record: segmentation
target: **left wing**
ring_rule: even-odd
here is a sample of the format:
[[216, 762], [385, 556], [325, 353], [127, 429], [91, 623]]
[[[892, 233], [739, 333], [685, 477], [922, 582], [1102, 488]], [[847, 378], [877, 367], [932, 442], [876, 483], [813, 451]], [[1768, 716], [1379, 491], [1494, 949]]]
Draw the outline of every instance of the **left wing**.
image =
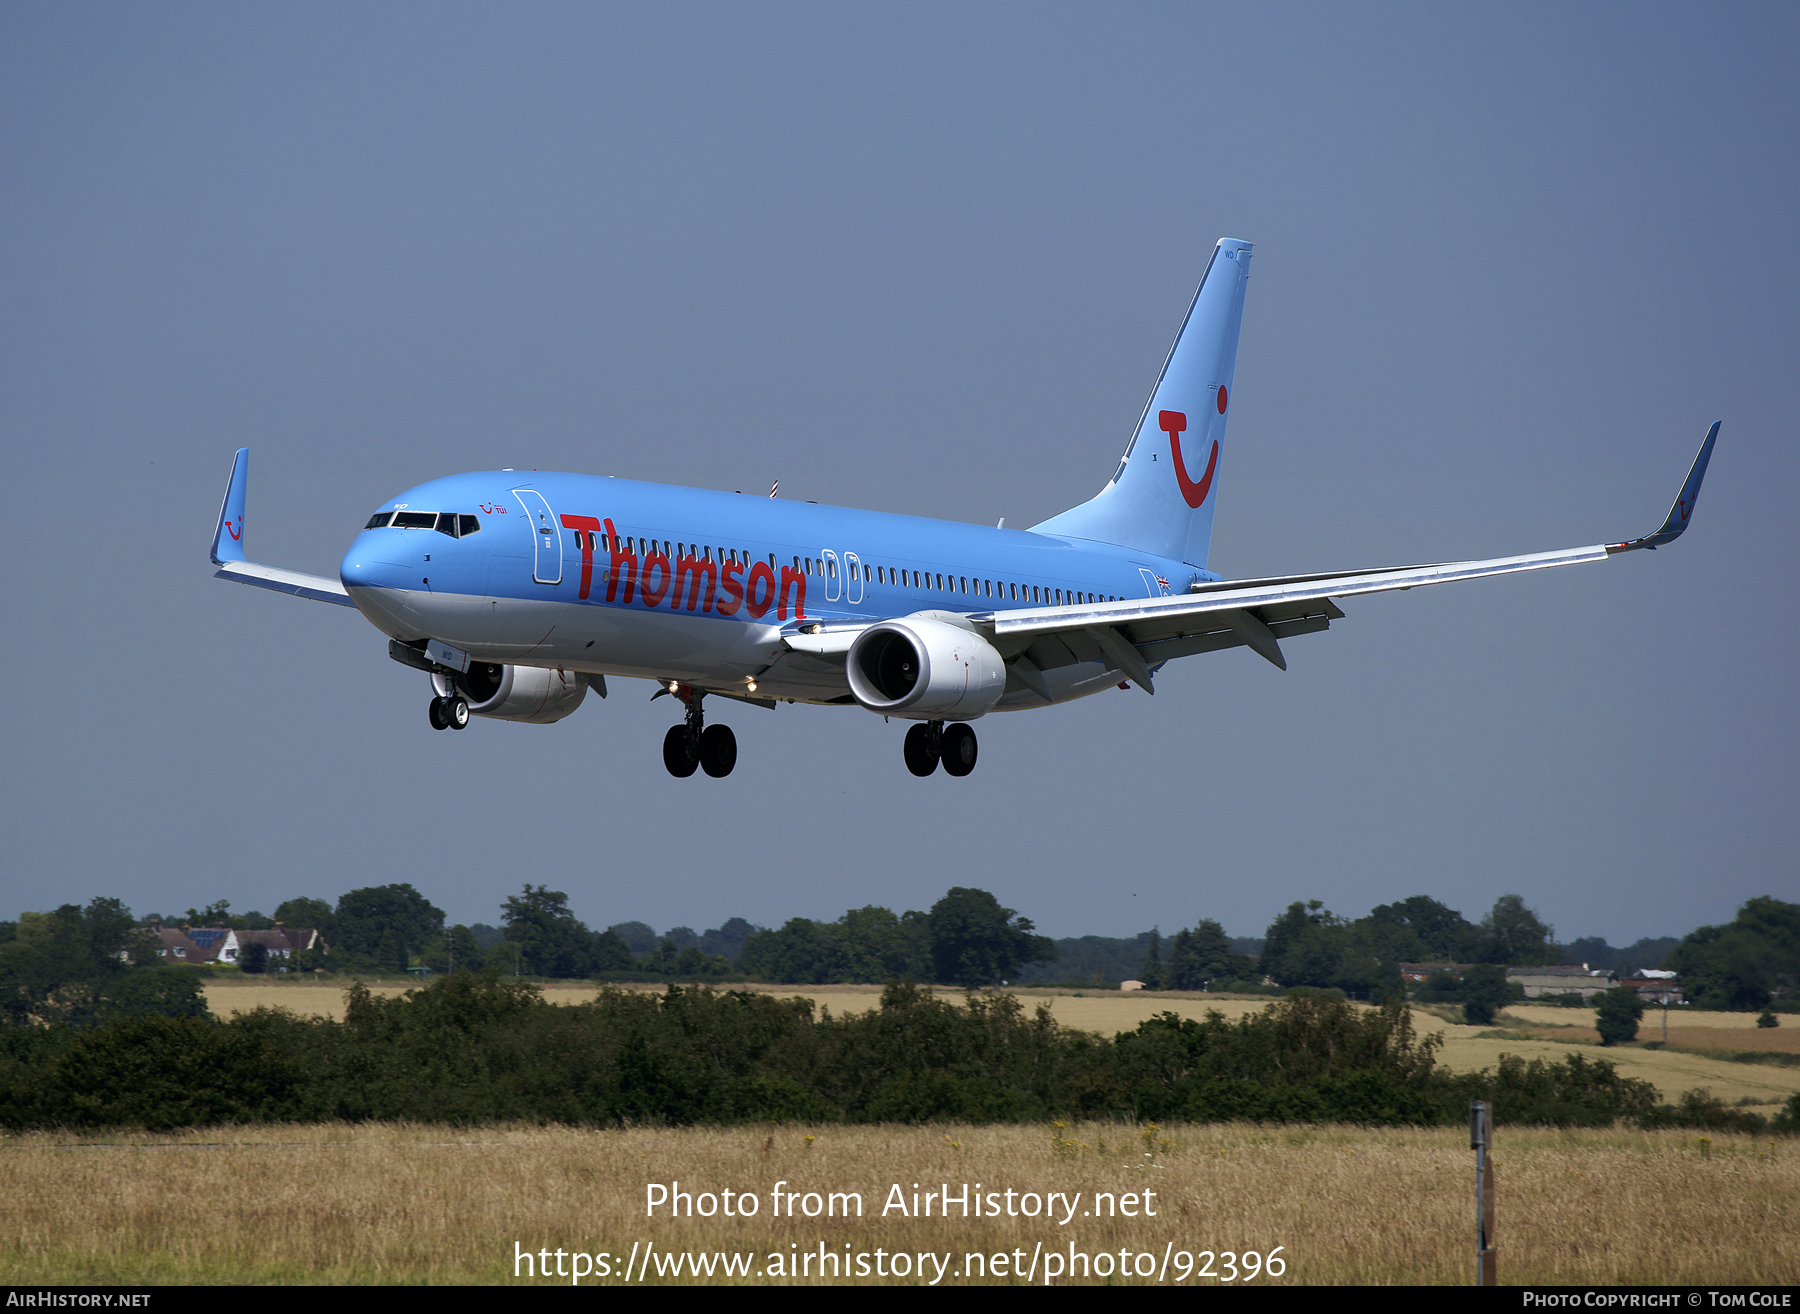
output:
[[211, 549], [211, 561], [222, 568], [215, 572], [215, 577], [258, 586], [300, 597], [354, 607], [354, 603], [340, 580], [300, 573], [248, 562], [243, 549], [247, 479], [248, 448], [237, 451]]
[[[1163, 598], [978, 613], [968, 618], [991, 639], [1028, 686], [1037, 670], [1077, 661], [1103, 660], [1149, 692], [1153, 692], [1152, 671], [1165, 660], [1235, 646], [1247, 646], [1283, 670], [1287, 667], [1278, 640], [1323, 629], [1343, 615], [1331, 599], [1600, 561], [1621, 553], [1671, 543], [1688, 525], [1720, 426], [1713, 423], [1667, 518], [1655, 533], [1631, 541], [1496, 559], [1224, 582], [1197, 586], [1194, 592]], [[1019, 671], [1024, 662], [1037, 669]]]

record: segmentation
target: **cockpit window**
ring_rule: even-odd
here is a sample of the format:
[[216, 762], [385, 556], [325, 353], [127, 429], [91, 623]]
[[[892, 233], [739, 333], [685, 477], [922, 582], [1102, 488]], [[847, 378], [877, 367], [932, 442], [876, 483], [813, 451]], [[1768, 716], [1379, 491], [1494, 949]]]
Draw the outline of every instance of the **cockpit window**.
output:
[[366, 530], [388, 527], [434, 529], [456, 539], [477, 532], [482, 528], [476, 515], [446, 512], [434, 513], [411, 511], [383, 511], [373, 516], [365, 526]]

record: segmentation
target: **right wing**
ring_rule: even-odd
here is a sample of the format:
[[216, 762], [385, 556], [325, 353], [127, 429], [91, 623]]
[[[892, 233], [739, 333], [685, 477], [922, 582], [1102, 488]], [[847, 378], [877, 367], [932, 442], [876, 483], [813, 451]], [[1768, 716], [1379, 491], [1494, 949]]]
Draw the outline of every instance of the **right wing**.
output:
[[1037, 687], [1032, 678], [1040, 670], [1079, 661], [1103, 660], [1149, 692], [1153, 692], [1152, 671], [1165, 660], [1242, 645], [1285, 670], [1280, 638], [1319, 631], [1343, 616], [1332, 599], [1599, 561], [1621, 553], [1670, 543], [1687, 528], [1720, 426], [1714, 422], [1665, 521], [1655, 533], [1630, 541], [1496, 559], [1233, 581], [1198, 586], [1194, 592], [1161, 598], [979, 613], [968, 618], [990, 637], [1026, 686]]

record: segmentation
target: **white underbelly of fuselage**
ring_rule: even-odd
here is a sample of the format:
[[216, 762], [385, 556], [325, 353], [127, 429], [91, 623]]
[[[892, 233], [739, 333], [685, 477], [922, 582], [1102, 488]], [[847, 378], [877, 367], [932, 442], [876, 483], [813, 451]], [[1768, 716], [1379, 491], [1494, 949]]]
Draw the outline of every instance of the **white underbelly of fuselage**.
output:
[[[365, 618], [390, 637], [406, 641], [433, 638], [463, 650], [476, 660], [681, 683], [718, 691], [750, 693], [759, 698], [854, 705], [842, 661], [808, 656], [785, 649], [778, 625], [639, 609], [402, 589], [350, 587], [349, 594]], [[1086, 662], [1042, 672], [1054, 703], [1064, 702], [1112, 688], [1121, 677], [1098, 662]], [[991, 711], [1025, 710], [1045, 705], [1035, 692], [1017, 691], [1006, 694]]]

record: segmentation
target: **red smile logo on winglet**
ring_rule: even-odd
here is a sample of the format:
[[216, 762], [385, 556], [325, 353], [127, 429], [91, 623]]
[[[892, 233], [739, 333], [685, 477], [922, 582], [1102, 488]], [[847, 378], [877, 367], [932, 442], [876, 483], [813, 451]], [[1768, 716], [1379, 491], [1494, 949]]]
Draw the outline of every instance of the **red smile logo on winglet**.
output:
[[[1184, 498], [1190, 508], [1198, 509], [1207, 497], [1215, 471], [1219, 443], [1213, 442], [1206, 469], [1201, 480], [1196, 484], [1189, 476], [1183, 459], [1179, 435], [1188, 427], [1185, 412], [1159, 411], [1159, 427], [1169, 435], [1172, 457], [1177, 480]], [[1222, 388], [1220, 403], [1222, 411], [1224, 402]]]

